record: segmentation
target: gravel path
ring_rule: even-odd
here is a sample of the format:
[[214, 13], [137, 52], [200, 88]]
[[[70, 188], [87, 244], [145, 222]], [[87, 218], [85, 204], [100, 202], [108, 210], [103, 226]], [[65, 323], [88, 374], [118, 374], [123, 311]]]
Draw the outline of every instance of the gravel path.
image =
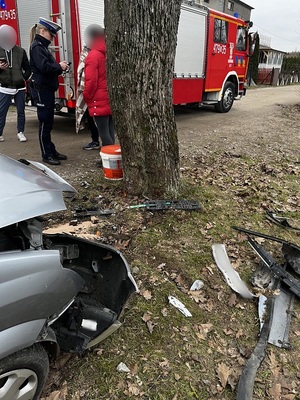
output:
[[[189, 107], [176, 110], [176, 119], [178, 127], [181, 155], [188, 158], [193, 155], [225, 152], [239, 156], [244, 155], [264, 160], [287, 158], [294, 161], [299, 158], [300, 144], [299, 140], [300, 110], [300, 86], [288, 86], [284, 87], [270, 87], [250, 89], [241, 101], [236, 101], [231, 111], [227, 114], [218, 114], [211, 108], [194, 109]], [[73, 173], [80, 171], [92, 170], [97, 168], [98, 155], [96, 151], [85, 152], [81, 147], [90, 140], [88, 132], [83, 132], [78, 135], [74, 134], [74, 121], [66, 118], [56, 117], [53, 139], [59, 151], [68, 155], [68, 161], [63, 163], [56, 170], [64, 176], [72, 178]], [[0, 142], [0, 152], [15, 158], [23, 158], [40, 160], [40, 155], [37, 137], [37, 123], [35, 110], [30, 108], [27, 112], [27, 119], [26, 134], [28, 141], [24, 143], [17, 142], [15, 128], [16, 115], [14, 111], [9, 114], [5, 131], [5, 142]]]

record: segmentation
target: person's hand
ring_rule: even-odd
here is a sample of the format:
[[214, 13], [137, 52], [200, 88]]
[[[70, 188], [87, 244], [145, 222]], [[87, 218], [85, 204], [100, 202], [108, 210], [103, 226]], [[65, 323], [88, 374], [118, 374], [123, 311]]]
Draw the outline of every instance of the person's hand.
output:
[[63, 61], [59, 63], [63, 71], [67, 71], [69, 68], [69, 66], [67, 62], [65, 61]]
[[8, 68], [8, 63], [6, 62], [0, 61], [0, 69], [2, 69], [3, 70]]

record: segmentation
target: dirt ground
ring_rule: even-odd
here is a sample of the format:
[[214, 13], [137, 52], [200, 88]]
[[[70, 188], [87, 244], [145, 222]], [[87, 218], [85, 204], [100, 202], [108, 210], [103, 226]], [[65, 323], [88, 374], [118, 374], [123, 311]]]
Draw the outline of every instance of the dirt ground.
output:
[[[123, 326], [95, 349], [81, 357], [64, 355], [51, 366], [50, 377], [43, 395], [45, 400], [125, 400], [129, 399], [156, 400], [185, 400], [189, 399], [212, 400], [232, 400], [236, 398], [237, 383], [243, 367], [255, 347], [259, 333], [259, 323], [257, 315], [257, 301], [248, 301], [233, 293], [217, 269], [211, 254], [211, 246], [215, 243], [224, 243], [233, 266], [251, 288], [249, 279], [258, 264], [258, 258], [248, 246], [246, 237], [232, 230], [231, 226], [236, 225], [282, 237], [299, 245], [299, 234], [273, 225], [264, 218], [266, 210], [282, 212], [299, 222], [300, 193], [299, 188], [300, 164], [299, 150], [300, 106], [300, 86], [257, 88], [249, 90], [246, 97], [236, 102], [229, 114], [217, 114], [211, 109], [181, 108], [175, 111], [180, 144], [182, 181], [180, 191], [181, 198], [197, 200], [201, 205], [201, 212], [172, 211], [153, 213], [142, 210], [129, 210], [127, 205], [139, 203], [142, 199], [125, 197], [120, 183], [105, 181], [98, 165], [99, 156], [96, 151], [85, 152], [81, 147], [89, 141], [88, 131], [75, 135], [74, 120], [56, 117], [53, 138], [59, 151], [68, 155], [68, 160], [54, 169], [78, 189], [76, 199], [66, 200], [69, 209], [94, 205], [115, 210], [115, 214], [94, 224], [88, 220], [75, 227], [68, 225], [72, 212], [59, 213], [55, 219], [46, 221], [46, 226], [64, 222], [63, 230], [88, 237], [114, 246], [123, 252], [131, 267], [140, 290], [139, 294], [133, 296], [122, 318]], [[290, 331], [291, 350], [268, 346], [266, 357], [256, 377], [253, 400], [299, 400], [300, 358], [300, 302], [296, 301]], [[5, 142], [0, 142], [0, 152], [12, 157], [40, 160], [35, 110], [27, 110], [27, 143], [19, 143], [16, 138], [14, 112], [10, 112], [5, 132]], [[193, 318], [185, 318], [168, 303], [168, 295], [173, 295], [185, 304], [192, 314]], [[279, 246], [265, 241], [263, 245], [278, 259], [282, 258]], [[189, 289], [196, 278], [205, 282], [202, 290], [192, 293]], [[130, 368], [130, 373], [117, 372], [117, 365], [122, 361]]]
[[[240, 101], [236, 101], [231, 111], [227, 114], [217, 114], [211, 108], [193, 109], [181, 109], [176, 111], [176, 118], [180, 145], [181, 157], [188, 158], [199, 153], [206, 154], [217, 152], [226, 152], [236, 155], [254, 155], [262, 159], [267, 159], [280, 156], [293, 157], [299, 157], [299, 124], [295, 122], [295, 108], [290, 112], [288, 108], [300, 102], [300, 86], [288, 86], [286, 87], [270, 87], [248, 90], [247, 95]], [[80, 173], [97, 167], [96, 162], [97, 158], [96, 151], [86, 152], [81, 147], [90, 140], [88, 132], [84, 131], [77, 135], [75, 133], [74, 121], [63, 117], [56, 117], [53, 133], [53, 139], [59, 151], [68, 155], [68, 161], [55, 169], [65, 177], [72, 177], [75, 171]], [[25, 143], [18, 142], [16, 136], [15, 113], [11, 112], [8, 117], [4, 133], [5, 141], [0, 143], [0, 152], [15, 158], [26, 158], [34, 160], [40, 160], [40, 154], [37, 135], [37, 123], [35, 109], [27, 109], [27, 123], [25, 133], [28, 139]], [[283, 107], [287, 115], [281, 112]]]

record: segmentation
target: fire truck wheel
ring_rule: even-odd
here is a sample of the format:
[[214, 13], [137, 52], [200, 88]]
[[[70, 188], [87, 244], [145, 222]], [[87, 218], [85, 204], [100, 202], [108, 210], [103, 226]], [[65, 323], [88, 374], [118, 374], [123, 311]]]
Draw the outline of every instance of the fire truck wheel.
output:
[[221, 101], [218, 102], [215, 106], [215, 110], [218, 112], [223, 113], [227, 113], [231, 108], [233, 104], [235, 96], [235, 87], [233, 83], [231, 82], [227, 82], [225, 83], [223, 91]]

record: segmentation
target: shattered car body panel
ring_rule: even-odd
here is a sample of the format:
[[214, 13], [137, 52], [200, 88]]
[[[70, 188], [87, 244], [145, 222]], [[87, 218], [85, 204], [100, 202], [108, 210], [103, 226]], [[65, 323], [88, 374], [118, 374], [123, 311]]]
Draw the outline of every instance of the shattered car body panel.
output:
[[118, 319], [128, 299], [138, 289], [132, 276], [128, 265], [123, 255], [112, 247], [96, 243], [69, 235], [61, 234], [45, 235], [45, 247], [59, 249], [62, 262], [67, 268], [77, 272], [85, 282], [74, 302], [63, 316], [58, 319], [52, 326], [56, 333], [62, 349], [66, 351], [76, 351], [80, 353], [90, 346], [90, 341], [97, 343], [106, 337], [105, 330], [109, 328], [113, 331], [119, 328], [120, 324]]
[[25, 220], [38, 216], [66, 209], [63, 197], [63, 191], [76, 192], [74, 188], [47, 167], [39, 163], [30, 163], [27, 165], [0, 154], [1, 188], [0, 203], [0, 207], [2, 211], [0, 215], [0, 228]]
[[30, 250], [23, 251], [4, 252], [0, 253], [0, 274], [1, 278], [0, 315], [0, 331], [4, 330], [8, 328], [31, 320], [46, 319], [48, 318], [74, 298], [84, 283], [83, 279], [79, 275], [68, 269], [63, 269], [60, 263], [59, 252], [46, 250], [40, 251]]
[[[43, 235], [40, 215], [66, 209], [62, 191], [75, 192], [74, 188], [43, 164], [25, 161], [19, 162], [0, 154], [0, 176], [1, 182], [0, 203], [2, 211], [0, 218], [0, 334], [1, 341], [0, 360], [35, 343], [48, 342], [62, 350], [80, 353], [102, 340], [121, 326], [119, 318], [129, 297], [138, 289], [126, 261], [122, 254], [112, 247], [67, 235]], [[14, 334], [15, 340], [11, 340], [10, 331]]]

